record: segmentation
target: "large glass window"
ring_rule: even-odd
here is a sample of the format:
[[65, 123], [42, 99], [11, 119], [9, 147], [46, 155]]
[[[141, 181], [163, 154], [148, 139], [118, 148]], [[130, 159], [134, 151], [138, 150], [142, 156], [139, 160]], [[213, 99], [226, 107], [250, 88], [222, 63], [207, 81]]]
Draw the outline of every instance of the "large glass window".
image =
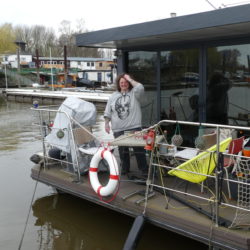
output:
[[142, 120], [143, 126], [148, 126], [154, 124], [157, 120], [157, 110], [156, 99], [157, 95], [156, 74], [156, 64], [157, 52], [150, 52], [138, 51], [136, 52], [129, 52], [128, 57], [128, 71], [133, 77], [144, 85], [145, 89], [145, 94], [143, 100], [141, 100], [142, 106], [142, 115], [143, 113]]
[[166, 51], [161, 53], [161, 119], [174, 119], [188, 121], [198, 121], [198, 103], [199, 67], [199, 63], [198, 59], [199, 51], [198, 49], [187, 49], [189, 50]]
[[249, 126], [250, 122], [250, 69], [250, 44], [246, 44], [242, 45], [213, 47], [208, 49], [208, 60], [207, 67], [208, 71], [207, 98], [207, 110], [206, 108], [208, 122], [225, 124]]

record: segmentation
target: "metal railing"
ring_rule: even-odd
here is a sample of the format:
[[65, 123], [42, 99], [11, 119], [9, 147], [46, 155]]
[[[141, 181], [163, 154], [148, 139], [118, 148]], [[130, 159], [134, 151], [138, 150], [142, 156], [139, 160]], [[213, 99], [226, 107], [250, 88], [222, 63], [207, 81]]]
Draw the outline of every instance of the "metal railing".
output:
[[[187, 190], [183, 191], [177, 188], [168, 186], [163, 182], [156, 181], [155, 174], [157, 171], [160, 176], [163, 170], [167, 171], [175, 169], [177, 165], [173, 165], [166, 163], [168, 161], [160, 162], [158, 160], [165, 156], [159, 153], [159, 147], [161, 143], [157, 142], [154, 146], [154, 148], [150, 154], [149, 171], [146, 184], [145, 201], [144, 214], [146, 210], [148, 200], [148, 196], [153, 189], [161, 190], [161, 191], [165, 196], [167, 191], [169, 193], [168, 197], [173, 197], [174, 193], [183, 195], [207, 202], [213, 206], [214, 213], [210, 218], [215, 221], [216, 226], [221, 225], [220, 207], [223, 206], [233, 209], [235, 213], [239, 210], [250, 214], [250, 183], [238, 179], [236, 180], [229, 179], [222, 177], [223, 168], [216, 167], [212, 174], [208, 174], [200, 173], [203, 176], [213, 180], [213, 187], [214, 197], [207, 197], [202, 193], [199, 195], [195, 194], [191, 188], [189, 193]], [[42, 139], [45, 168], [49, 165], [49, 160], [52, 159], [48, 154], [48, 143], [46, 142], [47, 130], [58, 129], [49, 126], [52, 120], [53, 120], [57, 113], [63, 113], [69, 121], [69, 126], [68, 131], [72, 142], [71, 155], [74, 150], [74, 154], [77, 155], [78, 149], [75, 141], [74, 130], [75, 126], [83, 130], [93, 137], [93, 139], [100, 141], [97, 137], [78, 122], [68, 115], [66, 112], [60, 111], [56, 108], [52, 108], [52, 106], [45, 106], [37, 108], [32, 108], [33, 111], [38, 113], [38, 121], [35, 125], [39, 126]], [[213, 128], [216, 132], [216, 145], [214, 154], [216, 158], [216, 164], [218, 164], [220, 160], [220, 155], [229, 155], [226, 153], [220, 153], [220, 137], [222, 129], [228, 129], [236, 131], [239, 130], [250, 131], [250, 128], [239, 126], [222, 125], [207, 123], [202, 123], [182, 121], [164, 120], [156, 124], [137, 133], [141, 135], [149, 130], [155, 130], [156, 134], [163, 134], [162, 127], [169, 125], [181, 125], [208, 128]], [[222, 190], [221, 185], [222, 181], [228, 181], [232, 183], [235, 183], [239, 186], [243, 184], [247, 191], [246, 197], [248, 204], [242, 206], [239, 202], [239, 198], [238, 196], [237, 205], [235, 201], [222, 200]], [[76, 157], [76, 161], [66, 163], [73, 165], [77, 179], [80, 180], [80, 167], [78, 157]], [[196, 172], [184, 169], [180, 169], [177, 171], [181, 171], [194, 174], [199, 174]], [[179, 149], [185, 149], [190, 147], [182, 146], [178, 146]], [[174, 146], [170, 143], [164, 141], [164, 145]], [[233, 156], [240, 160], [242, 156]], [[170, 158], [176, 160], [173, 154]], [[67, 162], [63, 160], [57, 160], [61, 162]], [[249, 167], [250, 165], [250, 157], [249, 159]], [[250, 179], [250, 171], [249, 173], [249, 181]], [[203, 150], [204, 153], [208, 150]]]
[[[56, 106], [40, 106], [42, 107], [32, 108], [31, 109], [33, 113], [38, 115], [35, 116], [36, 122], [33, 122], [33, 125], [39, 127], [43, 148], [43, 153], [45, 168], [49, 165], [48, 161], [51, 160], [57, 161], [61, 163], [71, 164], [76, 171], [78, 181], [80, 181], [80, 166], [79, 164], [77, 142], [76, 144], [74, 132], [76, 126], [80, 129], [84, 131], [95, 139], [99, 140], [83, 126], [77, 121], [71, 117], [68, 113], [55, 108]], [[59, 131], [60, 129], [53, 126], [53, 120], [57, 114], [63, 114], [68, 121], [68, 126], [67, 130], [68, 136], [68, 140], [72, 142], [71, 144], [70, 153], [71, 155], [75, 155], [75, 161], [67, 161], [59, 159], [54, 158], [49, 156], [48, 151], [51, 147], [57, 147], [56, 143], [52, 145], [47, 142], [46, 138], [49, 133], [53, 130]]]
[[[159, 144], [154, 146], [155, 147], [151, 154], [150, 161], [150, 166], [149, 173], [147, 181], [147, 186], [145, 200], [145, 211], [147, 204], [147, 194], [154, 189], [161, 190], [163, 193], [170, 192], [169, 196], [173, 195], [174, 193], [179, 194], [209, 202], [214, 205], [214, 214], [211, 218], [214, 216], [214, 220], [217, 227], [221, 223], [219, 222], [220, 216], [219, 210], [220, 206], [230, 207], [236, 210], [244, 211], [250, 214], [250, 171], [248, 177], [249, 181], [235, 180], [224, 178], [224, 176], [222, 180], [222, 174], [223, 168], [218, 168], [219, 158], [219, 154], [225, 155], [229, 155], [225, 153], [220, 153], [220, 133], [222, 129], [239, 130], [250, 131], [250, 128], [246, 127], [238, 126], [223, 125], [207, 123], [202, 123], [182, 121], [164, 120], [151, 127], [151, 129], [155, 129], [156, 133], [162, 133], [161, 126], [171, 125], [178, 125], [176, 124], [208, 128], [214, 128], [216, 132], [216, 163], [217, 165], [214, 172], [211, 174], [206, 174], [189, 171], [185, 169], [177, 169], [180, 171], [198, 175], [205, 176], [214, 180], [214, 184], [213, 189], [215, 191], [215, 195], [213, 199], [205, 197], [202, 193], [199, 195], [192, 193], [193, 190], [187, 191], [182, 191], [175, 188], [169, 187], [163, 183], [161, 185], [155, 181], [153, 169], [157, 168], [159, 170], [157, 174], [161, 174], [161, 170], [163, 169], [168, 171], [177, 167], [178, 166], [171, 166], [171, 164], [159, 164], [158, 159], [165, 156], [159, 154]], [[222, 190], [220, 186], [222, 181], [228, 181], [233, 183], [237, 183], [237, 185], [243, 185], [246, 191], [245, 198], [247, 204], [239, 205], [239, 201], [240, 197], [237, 198], [237, 204], [233, 204], [233, 201], [228, 201], [226, 202], [221, 199], [222, 195]], [[237, 160], [240, 161], [242, 157], [237, 155]], [[178, 149], [184, 149], [189, 147], [183, 147], [179, 146]], [[171, 142], [169, 145], [165, 140], [164, 144], [171, 146]], [[250, 157], [249, 159], [249, 172], [250, 170]], [[174, 153], [170, 158], [174, 159]], [[248, 224], [249, 229], [250, 228], [250, 224]]]

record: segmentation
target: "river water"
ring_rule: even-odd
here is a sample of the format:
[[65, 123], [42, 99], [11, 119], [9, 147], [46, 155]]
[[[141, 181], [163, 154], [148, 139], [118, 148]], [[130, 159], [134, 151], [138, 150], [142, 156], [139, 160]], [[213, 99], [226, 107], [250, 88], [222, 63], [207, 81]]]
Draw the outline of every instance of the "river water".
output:
[[[33, 164], [29, 159], [32, 154], [41, 151], [42, 147], [41, 142], [37, 139], [38, 131], [31, 125], [32, 121], [32, 113], [29, 109], [30, 105], [11, 102], [6, 102], [0, 95], [0, 205], [0, 249], [9, 250], [18, 249], [20, 244], [21, 249], [30, 250], [40, 249], [71, 250], [85, 249], [88, 250], [118, 250], [122, 248], [133, 222], [132, 218], [112, 211], [72, 196], [63, 194], [57, 195], [51, 187], [38, 183], [35, 193], [35, 187], [36, 182], [30, 178], [30, 174]], [[150, 225], [146, 224], [137, 248], [139, 250], [156, 249], [207, 249], [204, 245], [189, 239], [174, 234]], [[27, 219], [27, 225], [21, 246], [20, 243], [24, 230]], [[33, 203], [31, 203], [34, 192], [35, 194]]]

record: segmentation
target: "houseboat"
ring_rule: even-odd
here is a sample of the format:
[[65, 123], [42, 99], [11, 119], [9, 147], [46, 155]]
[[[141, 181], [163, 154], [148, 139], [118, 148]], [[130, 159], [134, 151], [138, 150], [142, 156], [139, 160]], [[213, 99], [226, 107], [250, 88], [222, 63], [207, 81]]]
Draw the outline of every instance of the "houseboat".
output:
[[[95, 108], [88, 103], [75, 100], [67, 100], [59, 108], [43, 107], [34, 109], [42, 119], [38, 123], [41, 135], [43, 153], [36, 154], [31, 158], [36, 164], [32, 169], [31, 177], [35, 180], [53, 186], [60, 192], [65, 192], [136, 218], [126, 243], [123, 249], [132, 249], [145, 221], [204, 243], [215, 248], [228, 249], [250, 249], [250, 192], [249, 175], [250, 171], [249, 144], [249, 85], [243, 73], [249, 72], [248, 52], [250, 48], [250, 4], [207, 12], [103, 30], [76, 35], [77, 46], [99, 47], [117, 49], [117, 73], [128, 72], [145, 86], [145, 100], [142, 100], [144, 107], [150, 107], [150, 112], [143, 112], [148, 125], [142, 130], [135, 134], [128, 133], [120, 138], [103, 138], [104, 133], [98, 131], [95, 119]], [[132, 170], [128, 175], [121, 175], [117, 150], [119, 146], [146, 147], [149, 170], [146, 176], [138, 172], [133, 153], [130, 150]], [[91, 112], [81, 115], [71, 111], [74, 105], [77, 111], [82, 110]], [[89, 108], [79, 108], [78, 105], [85, 105]], [[71, 110], [67, 109], [72, 101]]]
[[[227, 249], [249, 249], [250, 208], [250, 160], [249, 139], [244, 136], [237, 137], [243, 130], [250, 130], [249, 128], [224, 125], [168, 120], [161, 121], [136, 133], [128, 133], [115, 139], [111, 138], [103, 138], [103, 134], [98, 131], [96, 121], [96, 108], [94, 104], [82, 100], [75, 97], [68, 97], [59, 108], [51, 107], [32, 108], [39, 120], [35, 123], [40, 129], [43, 152], [34, 154], [30, 159], [36, 164], [32, 169], [31, 177], [35, 180], [54, 187], [58, 192], [65, 192], [117, 211], [137, 218], [134, 231], [140, 231], [145, 220], [165, 229], [173, 231], [202, 242], [209, 245]], [[137, 169], [133, 153], [130, 151], [131, 171], [126, 175], [122, 175], [119, 165], [118, 146], [144, 147], [147, 151], [147, 160], [150, 168], [147, 174], [142, 175]], [[195, 136], [189, 139], [195, 142], [191, 145], [185, 136], [188, 127], [192, 127]], [[180, 133], [168, 134], [174, 126], [176, 131], [183, 131], [183, 137]], [[133, 246], [137, 235], [135, 234], [127, 244]]]

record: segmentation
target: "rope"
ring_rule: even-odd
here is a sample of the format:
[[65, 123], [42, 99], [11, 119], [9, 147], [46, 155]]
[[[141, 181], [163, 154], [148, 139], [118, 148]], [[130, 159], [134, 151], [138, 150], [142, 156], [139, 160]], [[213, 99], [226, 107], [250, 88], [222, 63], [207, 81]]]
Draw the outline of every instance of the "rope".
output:
[[[160, 173], [160, 178], [161, 182], [163, 189], [162, 187], [163, 194], [167, 204], [166, 207], [167, 208], [169, 206], [175, 209], [184, 209], [188, 207], [186, 206], [178, 208], [170, 204], [170, 196], [168, 199], [164, 184], [163, 177], [160, 164], [160, 158], [157, 154], [153, 153], [155, 152], [155, 150], [151, 153], [155, 155], [155, 157], [151, 157], [152, 161], [153, 159], [153, 158], [157, 160], [158, 164], [158, 168]], [[205, 204], [203, 203], [198, 202], [191, 200], [187, 200], [191, 203], [194, 203], [199, 205], [202, 206], [207, 206], [210, 204], [209, 202]], [[215, 196], [215, 195], [211, 189], [208, 188], [210, 187], [204, 186], [212, 195], [211, 199], [210, 197], [210, 202], [212, 202]], [[211, 153], [210, 152], [209, 161], [209, 162], [213, 160], [216, 162], [215, 154]], [[156, 129], [158, 132], [162, 133], [162, 130], [160, 126], [157, 126]], [[148, 193], [145, 194], [145, 195], [146, 204]], [[146, 205], [145, 203], [144, 213], [145, 213], [146, 208], [147, 204]], [[178, 129], [178, 127], [177, 129], [178, 124], [177, 122], [176, 131], [177, 133]], [[146, 184], [149, 185], [150, 185], [150, 183]], [[210, 166], [210, 163], [209, 164]], [[222, 194], [223, 196], [223, 193]]]
[[[210, 231], [208, 240], [208, 244], [209, 250], [212, 249], [213, 249], [212, 243], [213, 235], [213, 231], [215, 223], [215, 206], [213, 206], [215, 205], [211, 206], [212, 210], [212, 215], [211, 220]], [[215, 204], [214, 202], [213, 204]]]
[[144, 205], [144, 209], [142, 214], [145, 216], [148, 201], [149, 191], [150, 193], [149, 188], [150, 187], [152, 180], [150, 178], [151, 174], [151, 170], [153, 161], [153, 153], [155, 150], [155, 144], [154, 147], [151, 152], [150, 159], [149, 167], [148, 172], [148, 177], [146, 183], [145, 199]]
[[231, 105], [236, 107], [247, 112], [250, 112], [249, 110], [242, 107], [233, 103], [229, 102], [230, 105], [231, 103]]
[[40, 177], [41, 167], [42, 169], [41, 164], [39, 169], [38, 176], [38, 177], [36, 181], [35, 186], [32, 197], [30, 204], [28, 213], [27, 215], [25, 224], [21, 239], [19, 245], [18, 250], [22, 250], [21, 249], [23, 242], [23, 241], [27, 227], [30, 214], [32, 207], [32, 206], [34, 199], [38, 183], [39, 177]]
[[[158, 167], [160, 174], [161, 183], [164, 188], [163, 189], [164, 197], [166, 201], [166, 208], [168, 208], [169, 200], [170, 202], [170, 196], [168, 199], [167, 197], [164, 183], [163, 178], [162, 171], [160, 170], [162, 170], [158, 165]], [[160, 164], [160, 160], [158, 156], [157, 158], [158, 160], [158, 164]]]
[[[150, 160], [148, 170], [148, 177], [146, 183], [145, 200], [144, 205], [144, 209], [142, 214], [145, 216], [147, 206], [148, 202], [148, 198], [150, 191], [149, 189], [153, 181], [154, 182], [151, 177], [152, 173], [151, 174], [153, 163], [153, 156], [155, 151], [156, 153], [156, 143], [154, 143], [154, 146], [151, 152], [150, 156]], [[154, 129], [155, 135], [157, 135], [159, 131], [159, 127], [161, 127], [157, 124], [153, 126], [147, 129], [147, 130]], [[152, 188], [153, 190], [153, 185]]]

